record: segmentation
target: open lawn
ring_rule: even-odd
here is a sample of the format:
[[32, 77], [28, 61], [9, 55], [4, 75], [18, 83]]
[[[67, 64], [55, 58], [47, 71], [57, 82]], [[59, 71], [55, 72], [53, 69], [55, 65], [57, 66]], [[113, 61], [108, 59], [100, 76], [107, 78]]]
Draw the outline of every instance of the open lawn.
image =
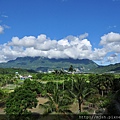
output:
[[[5, 86], [1, 88], [3, 89], [14, 90], [16, 86], [16, 85], [12, 84], [8, 84]], [[17, 85], [17, 86], [18, 86], [19, 85]]]

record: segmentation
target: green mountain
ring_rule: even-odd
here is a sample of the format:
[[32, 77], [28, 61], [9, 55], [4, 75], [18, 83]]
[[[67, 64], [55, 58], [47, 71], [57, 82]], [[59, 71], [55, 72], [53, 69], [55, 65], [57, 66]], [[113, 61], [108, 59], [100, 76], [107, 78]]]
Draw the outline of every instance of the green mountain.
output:
[[61, 69], [68, 70], [71, 64], [77, 71], [78, 69], [80, 72], [95, 73], [120, 73], [120, 63], [113, 64], [105, 66], [100, 66], [96, 64], [96, 63], [91, 60], [87, 59], [80, 59], [82, 60], [69, 58], [63, 59], [57, 59], [53, 58], [51, 59], [43, 57], [19, 57], [14, 60], [11, 60], [6, 63], [0, 63], [0, 68], [13, 68], [18, 69], [18, 68], [22, 69], [26, 69], [30, 70], [46, 72], [49, 70], [53, 70], [57, 69], [59, 70]]
[[19, 57], [14, 60], [11, 60], [6, 63], [0, 63], [0, 68], [15, 68], [30, 69], [37, 71], [45, 71], [43, 72], [50, 70], [59, 69], [63, 69], [68, 70], [68, 69], [70, 66], [71, 65], [75, 68], [79, 69], [82, 72], [88, 72], [92, 70], [93, 69], [97, 68], [99, 66], [96, 63], [91, 60], [85, 59], [81, 59], [83, 60], [69, 58], [67, 59], [55, 59], [53, 58], [51, 59], [43, 57]]
[[95, 72], [96, 70], [96, 73], [120, 73], [120, 63], [115, 63], [117, 64], [112, 64], [105, 66], [98, 66], [98, 67], [93, 69], [92, 71]]

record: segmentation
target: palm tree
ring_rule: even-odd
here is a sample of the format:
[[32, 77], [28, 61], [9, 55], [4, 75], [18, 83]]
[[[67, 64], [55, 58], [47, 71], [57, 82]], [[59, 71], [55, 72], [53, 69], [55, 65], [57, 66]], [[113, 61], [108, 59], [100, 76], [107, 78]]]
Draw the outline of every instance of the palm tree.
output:
[[69, 109], [69, 105], [72, 104], [71, 98], [66, 94], [66, 91], [62, 91], [62, 93], [60, 90], [56, 89], [54, 89], [54, 93], [52, 95], [48, 94], [47, 93], [48, 101], [46, 103], [38, 105], [41, 107], [45, 109], [45, 113], [43, 114], [47, 114], [47, 115], [51, 113], [54, 113], [58, 115], [58, 114], [62, 114], [64, 116], [68, 119], [70, 118], [68, 117], [67, 113], [72, 113]]
[[70, 72], [73, 74], [73, 73], [75, 70], [74, 71], [73, 65], [70, 65], [69, 69], [67, 70]]
[[84, 75], [78, 76], [80, 75], [77, 76], [76, 74], [74, 81], [74, 87], [73, 91], [70, 91], [72, 95], [73, 95], [75, 99], [77, 99], [79, 106], [79, 113], [82, 112], [82, 108], [83, 100], [85, 100], [85, 98], [89, 96], [94, 90], [87, 85], [90, 84], [86, 82], [85, 77]]
[[104, 85], [106, 89], [106, 93], [109, 93], [111, 89], [112, 92], [113, 82], [115, 78], [116, 77], [112, 74], [103, 74], [102, 76], [106, 77], [105, 78], [105, 80]]

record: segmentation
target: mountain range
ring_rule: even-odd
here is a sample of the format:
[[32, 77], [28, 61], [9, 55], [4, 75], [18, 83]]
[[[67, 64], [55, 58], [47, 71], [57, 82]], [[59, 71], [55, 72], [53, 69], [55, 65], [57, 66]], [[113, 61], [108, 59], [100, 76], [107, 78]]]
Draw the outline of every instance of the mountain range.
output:
[[71, 59], [73, 58], [59, 59], [51, 58], [51, 59], [44, 57], [19, 57], [14, 60], [11, 60], [5, 63], [0, 63], [0, 68], [16, 68], [29, 69], [37, 71], [47, 72], [49, 70], [53, 70], [57, 69], [59, 70], [61, 69], [68, 70], [71, 64], [76, 70], [79, 70], [81, 72], [85, 72], [89, 73], [91, 72], [95, 73], [112, 72], [120, 72], [120, 63], [114, 64], [115, 65], [101, 66], [97, 65], [96, 63], [91, 60], [87, 59]]

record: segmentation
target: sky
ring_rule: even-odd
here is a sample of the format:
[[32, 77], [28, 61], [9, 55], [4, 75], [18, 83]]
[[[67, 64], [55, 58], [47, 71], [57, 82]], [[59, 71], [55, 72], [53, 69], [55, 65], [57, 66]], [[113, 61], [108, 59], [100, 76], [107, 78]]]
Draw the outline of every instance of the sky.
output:
[[120, 63], [120, 4], [120, 0], [0, 0], [0, 62], [6, 62], [10, 60], [16, 59], [18, 57], [33, 56], [31, 57], [40, 56], [59, 59], [60, 58], [86, 59], [92, 60], [100, 65], [107, 65], [111, 64]]

